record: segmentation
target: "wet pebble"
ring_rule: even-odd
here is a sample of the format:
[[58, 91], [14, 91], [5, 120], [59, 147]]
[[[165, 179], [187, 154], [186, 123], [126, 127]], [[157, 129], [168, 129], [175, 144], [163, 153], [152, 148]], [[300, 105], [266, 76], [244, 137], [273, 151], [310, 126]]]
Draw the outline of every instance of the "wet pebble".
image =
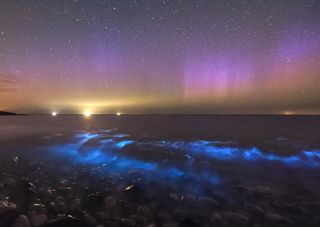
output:
[[136, 222], [134, 220], [125, 218], [122, 218], [121, 221], [121, 226], [127, 227], [131, 227], [135, 226]]
[[263, 209], [260, 207], [253, 204], [250, 204], [248, 203], [244, 205], [245, 210], [249, 213], [251, 218], [252, 218], [252, 220], [256, 222], [261, 222], [259, 221], [263, 220], [264, 216], [264, 209]]
[[187, 216], [187, 212], [185, 210], [181, 209], [176, 209], [173, 211], [173, 215], [178, 219], [179, 219], [183, 218]]
[[55, 211], [56, 209], [56, 205], [52, 200], [50, 203], [49, 201], [48, 208], [50, 211]]
[[61, 196], [59, 196], [55, 198], [54, 201], [56, 204], [60, 203], [64, 203], [65, 201], [65, 199]]
[[83, 203], [84, 207], [85, 207], [91, 210], [102, 209], [104, 204], [104, 199], [102, 194], [98, 192], [96, 193], [87, 194], [83, 199]]
[[181, 200], [185, 202], [186, 203], [191, 204], [195, 204], [197, 199], [196, 198], [196, 197], [189, 195], [183, 195], [182, 197], [181, 195]]
[[15, 176], [11, 174], [5, 172], [3, 173], [2, 174], [0, 178], [0, 182], [5, 185], [13, 186], [17, 185], [16, 184]]
[[207, 207], [215, 207], [219, 205], [219, 203], [215, 200], [213, 198], [207, 197], [201, 197], [197, 199], [199, 200], [198, 201], [202, 204]]
[[52, 189], [49, 187], [42, 187], [38, 188], [39, 195], [40, 194], [47, 200], [51, 200], [52, 197], [54, 192], [54, 189]]
[[94, 216], [98, 223], [103, 223], [108, 219], [111, 217], [105, 213], [101, 211], [98, 211], [98, 212], [94, 214]]
[[34, 203], [29, 206], [29, 210], [33, 210], [36, 211], [37, 214], [46, 214], [47, 212], [47, 210], [44, 204], [36, 203]]
[[294, 222], [291, 219], [284, 217], [278, 214], [272, 213], [267, 213], [265, 216], [265, 221], [267, 222], [282, 223], [292, 224]]
[[249, 222], [249, 218], [246, 216], [242, 214], [234, 212], [224, 212], [222, 216], [223, 216], [223, 218], [231, 224], [238, 225], [244, 225], [248, 223]]
[[25, 183], [25, 188], [28, 192], [29, 191], [35, 192], [36, 190], [36, 186], [31, 182], [29, 181]]
[[147, 218], [151, 219], [153, 216], [149, 208], [145, 206], [141, 206], [139, 207], [138, 207], [136, 212], [138, 216], [139, 215], [140, 215]]
[[57, 203], [55, 208], [57, 213], [64, 214], [66, 214], [68, 212], [68, 208], [66, 204], [64, 202], [61, 202]]
[[5, 199], [1, 199], [0, 202], [0, 214], [3, 213], [11, 211], [15, 211], [17, 208], [16, 204], [12, 203], [7, 200], [10, 198], [3, 198]]
[[69, 207], [72, 212], [80, 212], [82, 208], [81, 205], [81, 201], [82, 203], [81, 199], [77, 198], [75, 198], [72, 202]]
[[108, 196], [104, 201], [104, 207], [105, 209], [109, 209], [115, 207], [117, 205], [117, 201], [114, 197], [110, 196]]
[[173, 193], [169, 194], [169, 197], [172, 201], [177, 202], [180, 200], [178, 195]]
[[64, 195], [64, 196], [68, 201], [68, 199], [72, 199], [73, 195], [73, 193], [72, 188], [68, 186], [69, 187], [59, 187], [57, 188], [57, 192], [58, 192], [63, 195]]
[[39, 215], [34, 215], [30, 217], [31, 223], [33, 227], [39, 227], [47, 222], [48, 220], [47, 216], [43, 214]]
[[49, 222], [42, 226], [40, 227], [81, 227], [87, 227], [88, 225], [84, 222], [79, 219], [74, 217], [70, 215], [65, 215], [53, 220], [50, 220]]
[[83, 217], [83, 219], [87, 224], [91, 226], [95, 226], [97, 224], [95, 218], [93, 217], [89, 214], [85, 214]]
[[69, 180], [65, 179], [61, 179], [59, 182], [60, 185], [63, 186], [69, 186], [70, 184]]
[[221, 222], [222, 218], [221, 214], [217, 213], [213, 213], [210, 218], [211, 222], [216, 224]]
[[175, 223], [165, 223], [165, 224], [161, 226], [163, 227], [179, 227], [179, 224]]
[[195, 221], [189, 218], [185, 218], [179, 222], [179, 227], [199, 227], [199, 224]]
[[29, 218], [25, 215], [19, 215], [14, 221], [12, 225], [12, 227], [30, 227], [31, 225]]
[[147, 218], [143, 216], [135, 215], [131, 215], [131, 216], [130, 218], [135, 221], [138, 226], [145, 226], [148, 222], [148, 218]]
[[157, 217], [158, 220], [162, 223], [170, 222], [171, 220], [171, 219], [170, 215], [166, 214], [167, 213], [160, 212]]

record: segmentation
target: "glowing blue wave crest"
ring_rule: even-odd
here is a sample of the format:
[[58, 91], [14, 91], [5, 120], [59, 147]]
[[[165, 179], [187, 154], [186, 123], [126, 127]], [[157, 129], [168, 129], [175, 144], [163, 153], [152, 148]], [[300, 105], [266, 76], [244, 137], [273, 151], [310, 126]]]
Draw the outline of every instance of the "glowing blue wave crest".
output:
[[[320, 167], [320, 150], [315, 150], [303, 151], [297, 154], [286, 156], [282, 156], [272, 153], [263, 152], [256, 147], [248, 148], [243, 148], [237, 147], [235, 142], [225, 142], [201, 140], [191, 141], [166, 141], [168, 140], [143, 142], [130, 139], [129, 135], [121, 133], [114, 133], [114, 129], [94, 132], [80, 132], [72, 139], [70, 143], [51, 146], [49, 150], [57, 154], [70, 157], [72, 161], [82, 163], [97, 165], [103, 165], [108, 171], [120, 173], [127, 172], [131, 170], [140, 170], [156, 177], [163, 178], [187, 178], [210, 182], [216, 184], [220, 182], [219, 177], [215, 174], [209, 171], [194, 171], [193, 161], [196, 156], [203, 156], [213, 160], [224, 161], [272, 161], [291, 166], [311, 167], [312, 168]], [[186, 159], [187, 168], [178, 168], [175, 163], [169, 165], [164, 162], [150, 161], [141, 160], [125, 155], [125, 149], [130, 149], [129, 146], [134, 146], [142, 150], [147, 150], [147, 152], [166, 150], [170, 152], [175, 152], [183, 155]]]
[[[213, 184], [217, 184], [220, 182], [218, 177], [212, 173], [201, 174], [200, 176], [191, 170], [182, 170], [174, 166], [164, 166], [157, 163], [138, 160], [124, 155], [120, 151], [130, 144], [137, 144], [137, 142], [130, 140], [119, 140], [119, 138], [123, 138], [123, 136], [118, 137], [116, 136], [112, 136], [108, 139], [104, 139], [104, 135], [96, 133], [80, 133], [76, 135], [72, 143], [56, 145], [49, 147], [49, 151], [54, 153], [63, 157], [69, 157], [73, 162], [97, 165], [103, 165], [106, 171], [117, 173], [125, 173], [134, 170], [139, 170], [150, 175], [150, 181], [155, 177], [163, 179], [168, 178], [172, 179], [177, 178], [187, 178], [195, 180], [199, 180], [209, 182]], [[96, 140], [94, 146], [85, 144], [91, 141], [89, 140]]]
[[229, 143], [223, 142], [198, 140], [200, 141], [189, 141], [191, 142], [177, 141], [173, 142], [167, 141], [159, 141], [154, 143], [154, 146], [156, 146], [183, 152], [187, 152], [196, 155], [200, 155], [207, 156], [214, 159], [225, 161], [237, 161], [241, 160], [250, 161], [277, 161], [287, 165], [295, 165], [311, 167], [320, 167], [320, 151], [318, 150], [303, 151], [297, 154], [287, 156], [283, 156], [277, 155], [273, 153], [267, 153], [263, 152], [256, 147], [248, 148], [242, 148], [231, 146], [225, 146]]

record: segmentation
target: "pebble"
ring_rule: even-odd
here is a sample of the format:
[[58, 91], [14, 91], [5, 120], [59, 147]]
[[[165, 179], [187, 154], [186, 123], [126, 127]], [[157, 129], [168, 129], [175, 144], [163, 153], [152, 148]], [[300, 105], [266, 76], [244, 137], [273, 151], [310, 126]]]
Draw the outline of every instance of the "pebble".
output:
[[71, 210], [75, 212], [77, 212], [81, 211], [81, 199], [77, 198], [73, 200], [69, 207], [70, 209]]
[[59, 196], [55, 198], [54, 201], [56, 203], [64, 203], [65, 201], [64, 197], [60, 196]]
[[63, 186], [69, 186], [70, 183], [69, 180], [65, 179], [61, 179], [59, 182], [60, 185]]
[[60, 213], [61, 214], [66, 214], [68, 212], [68, 208], [66, 204], [63, 202], [59, 202], [61, 203], [57, 203], [56, 206], [56, 212]]
[[152, 218], [153, 216], [151, 213], [150, 209], [148, 207], [144, 206], [140, 206], [139, 208], [138, 206], [136, 213], [139, 215], [143, 216], [147, 218]]
[[74, 217], [70, 215], [65, 215], [53, 220], [40, 227], [88, 227], [88, 225], [84, 222], [79, 219]]
[[14, 221], [12, 225], [12, 227], [30, 227], [31, 225], [29, 218], [25, 215], [19, 215]]
[[175, 209], [173, 212], [174, 216], [178, 218], [179, 219], [180, 219], [187, 216], [187, 212], [185, 210], [181, 209]]
[[135, 226], [136, 222], [134, 220], [125, 218], [122, 218], [121, 221], [121, 226], [127, 227], [131, 227]]
[[145, 226], [148, 222], [148, 218], [142, 216], [136, 215], [131, 215], [130, 218], [135, 221], [138, 226]]
[[189, 195], [183, 195], [182, 197], [181, 195], [181, 200], [184, 201], [189, 204], [194, 204], [196, 201], [197, 200], [196, 197]]
[[96, 217], [97, 222], [105, 222], [109, 217], [110, 219], [110, 216], [101, 211], [98, 211], [98, 212], [94, 214], [95, 219]]
[[199, 227], [199, 224], [193, 220], [189, 218], [185, 218], [179, 222], [179, 227]]
[[10, 202], [6, 199], [2, 199], [4, 200], [0, 200], [0, 214], [3, 213], [10, 211], [15, 211], [17, 208], [16, 204]]
[[47, 211], [44, 204], [34, 203], [35, 204], [31, 204], [29, 207], [29, 210], [33, 210], [36, 211], [37, 214], [46, 214], [47, 212]]
[[247, 203], [244, 205], [244, 208], [250, 212], [251, 213], [264, 213], [264, 210], [260, 207], [253, 204]]
[[84, 196], [83, 202], [83, 206], [91, 210], [92, 209], [98, 209], [103, 208], [104, 204], [104, 199], [102, 194], [98, 192], [96, 193], [86, 194], [88, 195]]
[[224, 212], [223, 214], [223, 218], [229, 222], [230, 223], [237, 225], [245, 224], [249, 222], [249, 218], [247, 216], [234, 212]]
[[117, 201], [114, 197], [110, 196], [108, 196], [104, 201], [104, 205], [105, 209], [109, 209], [115, 207], [117, 205]]
[[268, 222], [283, 223], [287, 223], [289, 224], [294, 222], [290, 219], [282, 216], [278, 214], [272, 213], [268, 213], [266, 214], [265, 215], [265, 221]]
[[39, 214], [41, 215], [35, 215], [31, 216], [30, 221], [31, 219], [31, 223], [33, 227], [39, 227], [47, 222], [48, 220], [47, 216], [43, 214]]
[[171, 193], [170, 195], [169, 193], [169, 198], [174, 201], [177, 202], [179, 201], [179, 196], [177, 194]]
[[7, 185], [14, 186], [16, 185], [16, 180], [13, 178], [15, 178], [14, 175], [4, 172], [5, 173], [2, 173], [1, 177], [1, 181], [2, 183]]
[[161, 226], [163, 227], [178, 227], [179, 225], [175, 223], [165, 223], [165, 224]]
[[96, 221], [94, 217], [93, 217], [89, 214], [85, 214], [83, 218], [83, 219], [88, 225], [95, 226], [96, 225]]
[[29, 181], [30, 182], [26, 182], [25, 185], [25, 187], [27, 190], [35, 192], [36, 191], [36, 187], [33, 183]]
[[170, 222], [171, 220], [171, 219], [170, 215], [166, 214], [167, 213], [160, 212], [158, 215], [159, 222], [160, 221], [163, 223]]
[[221, 214], [217, 213], [213, 213], [210, 218], [211, 222], [215, 223], [219, 223], [222, 219], [222, 218]]
[[215, 200], [213, 198], [207, 197], [201, 197], [197, 199], [199, 200], [198, 201], [205, 206], [211, 207], [215, 207], [219, 205], [219, 203]]

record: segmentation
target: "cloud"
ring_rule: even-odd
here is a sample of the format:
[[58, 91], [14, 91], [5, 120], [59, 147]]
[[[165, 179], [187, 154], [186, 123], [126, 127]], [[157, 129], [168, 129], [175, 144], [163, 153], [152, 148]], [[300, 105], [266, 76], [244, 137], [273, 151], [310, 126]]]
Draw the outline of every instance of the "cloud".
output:
[[0, 92], [10, 92], [18, 90], [19, 80], [14, 77], [14, 76], [6, 74], [0, 73]]

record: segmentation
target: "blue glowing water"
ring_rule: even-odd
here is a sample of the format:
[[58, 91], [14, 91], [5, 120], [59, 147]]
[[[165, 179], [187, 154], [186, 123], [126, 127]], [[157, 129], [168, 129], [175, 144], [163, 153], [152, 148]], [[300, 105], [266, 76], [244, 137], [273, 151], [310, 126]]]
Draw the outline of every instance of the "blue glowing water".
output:
[[[195, 161], [200, 156], [205, 160], [212, 160], [227, 164], [231, 162], [275, 162], [281, 164], [290, 168], [299, 166], [299, 168], [320, 168], [320, 151], [316, 150], [304, 151], [293, 155], [281, 156], [271, 152], [264, 152], [255, 147], [238, 147], [236, 142], [232, 142], [201, 140], [184, 141], [182, 140], [154, 140], [142, 141], [131, 138], [129, 134], [112, 130], [99, 131], [84, 131], [76, 134], [68, 143], [57, 144], [44, 148], [49, 152], [60, 157], [67, 158], [73, 163], [99, 166], [101, 171], [107, 173], [114, 173], [124, 175], [131, 171], [138, 171], [142, 173], [145, 181], [149, 181], [156, 180], [162, 182], [166, 180], [188, 179], [194, 182], [208, 185], [212, 184], [216, 185], [221, 183], [221, 177], [214, 170], [203, 168], [197, 169], [195, 165]], [[173, 162], [167, 162], [167, 159], [162, 160], [146, 159], [134, 155], [135, 150], [146, 152], [168, 152], [174, 155], [180, 155], [184, 158], [183, 165]], [[196, 186], [193, 190], [199, 190]]]
[[[159, 182], [163, 184], [180, 186], [186, 184], [195, 191], [200, 192], [204, 187], [214, 188], [223, 187], [233, 180], [250, 185], [259, 183], [276, 184], [288, 176], [294, 176], [302, 185], [305, 180], [299, 173], [307, 173], [311, 182], [316, 182], [320, 165], [320, 143], [319, 118], [243, 117], [214, 117], [200, 116], [188, 117], [176, 116], [148, 117], [144, 116], [130, 117], [97, 117], [89, 119], [74, 116], [53, 118], [43, 117], [32, 117], [10, 118], [0, 121], [2, 128], [0, 132], [1, 151], [7, 150], [10, 157], [20, 151], [31, 159], [36, 158], [40, 161], [61, 165], [61, 168], [68, 168], [75, 173], [84, 169], [94, 169], [103, 175], [115, 174], [125, 181], [129, 178], [131, 172], [139, 173], [143, 182]], [[240, 132], [244, 129], [248, 132], [244, 135]], [[6, 152], [0, 152], [2, 156]]]
[[[71, 141], [73, 142], [69, 143], [56, 145], [44, 148], [52, 153], [61, 157], [69, 158], [73, 162], [82, 164], [97, 165], [103, 166], [103, 170], [107, 173], [111, 173], [124, 174], [130, 171], [140, 171], [146, 175], [147, 179], [151, 180], [158, 179], [156, 180], [163, 181], [164, 179], [173, 180], [177, 178], [186, 178], [208, 183], [215, 184], [219, 184], [219, 177], [215, 174], [211, 172], [205, 172], [201, 174], [197, 173], [191, 169], [182, 169], [176, 166], [161, 165], [161, 163], [144, 161], [133, 158], [123, 154], [122, 150], [127, 149], [127, 145], [144, 146], [144, 143], [132, 140], [127, 140], [128, 135], [121, 136], [125, 134], [112, 134], [108, 135], [104, 134], [111, 131], [104, 131], [103, 133], [99, 132], [95, 132], [91, 133], [87, 132], [78, 133]], [[84, 148], [90, 140], [98, 140], [93, 147], [91, 144], [88, 148]], [[104, 139], [107, 135], [110, 139]], [[156, 147], [157, 142], [155, 142]]]
[[[236, 142], [206, 141], [208, 140], [186, 141], [152, 141], [144, 142], [128, 139], [129, 135], [127, 134], [113, 134], [111, 135], [107, 135], [110, 139], [101, 140], [102, 147], [95, 148], [91, 151], [96, 151], [96, 148], [100, 152], [106, 155], [106, 150], [118, 150], [125, 149], [129, 145], [133, 145], [139, 147], [140, 149], [151, 148], [155, 149], [160, 148], [168, 149], [177, 152], [182, 152], [190, 156], [190, 154], [195, 155], [207, 156], [209, 158], [227, 161], [237, 161], [241, 160], [250, 161], [277, 161], [287, 165], [298, 165], [308, 167], [320, 167], [320, 150], [302, 151], [296, 155], [282, 156], [269, 152], [264, 152], [255, 147], [247, 148], [242, 148], [235, 146]], [[75, 140], [73, 144], [60, 145], [64, 151], [63, 146], [73, 146], [75, 151], [84, 144], [92, 139], [97, 139], [106, 137], [106, 134], [103, 134], [95, 132], [90, 133], [88, 132], [84, 132], [74, 136], [79, 140]], [[92, 152], [88, 152], [85, 156], [90, 156]], [[112, 132], [110, 129], [106, 132]], [[82, 157], [85, 154], [81, 154]]]

